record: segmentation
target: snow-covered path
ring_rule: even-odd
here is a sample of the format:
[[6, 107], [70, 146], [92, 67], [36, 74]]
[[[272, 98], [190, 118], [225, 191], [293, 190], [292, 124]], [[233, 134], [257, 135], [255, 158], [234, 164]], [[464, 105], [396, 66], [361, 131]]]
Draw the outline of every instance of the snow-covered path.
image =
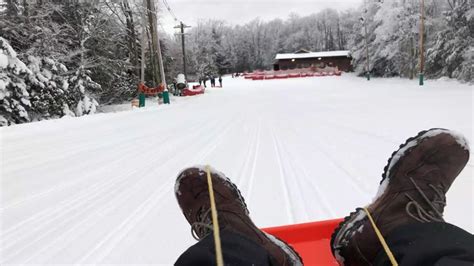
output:
[[[428, 81], [425, 87], [418, 87], [415, 81], [396, 79], [376, 79], [369, 82], [351, 75], [339, 77], [306, 78], [286, 80], [256, 81], [225, 78], [223, 89], [211, 89], [204, 95], [181, 99], [169, 106], [152, 106], [144, 109], [28, 124], [1, 129], [1, 203], [0, 264], [45, 263], [171, 264], [181, 252], [195, 241], [174, 197], [173, 185], [178, 170], [194, 164], [210, 164], [227, 174], [241, 189], [248, 203], [252, 218], [261, 227], [341, 217], [370, 201], [375, 194], [382, 171], [390, 154], [407, 138], [426, 128], [437, 127], [451, 128], [464, 133], [473, 142], [473, 87], [450, 81]], [[473, 159], [469, 163], [449, 192], [446, 219], [474, 232]]]

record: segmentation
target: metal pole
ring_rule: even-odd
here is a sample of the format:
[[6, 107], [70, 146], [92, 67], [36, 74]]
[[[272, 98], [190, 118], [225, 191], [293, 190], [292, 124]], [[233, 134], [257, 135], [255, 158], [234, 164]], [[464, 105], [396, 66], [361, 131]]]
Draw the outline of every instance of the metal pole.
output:
[[425, 17], [424, 10], [424, 0], [421, 0], [421, 7], [420, 5], [421, 11], [421, 18], [420, 29], [420, 66], [419, 81], [419, 85], [422, 86], [424, 85], [424, 15]]

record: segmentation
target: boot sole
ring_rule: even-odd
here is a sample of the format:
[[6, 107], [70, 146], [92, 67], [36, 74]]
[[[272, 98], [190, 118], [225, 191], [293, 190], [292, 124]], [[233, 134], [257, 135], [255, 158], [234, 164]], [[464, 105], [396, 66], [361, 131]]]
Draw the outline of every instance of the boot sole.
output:
[[[266, 238], [271, 242], [279, 247], [286, 253], [293, 263], [293, 265], [297, 266], [302, 265], [303, 260], [297, 251], [293, 247], [277, 237], [262, 231], [258, 228], [255, 229], [261, 231]], [[248, 216], [250, 211], [248, 211], [246, 202], [237, 186], [226, 176], [222, 173], [212, 168], [210, 168], [211, 173], [215, 174], [224, 181], [225, 184], [228, 185], [238, 196], [239, 200]], [[179, 185], [182, 178], [181, 175], [186, 169], [179, 173], [175, 185], [175, 194], [179, 193]], [[192, 168], [196, 168], [202, 171], [207, 174], [206, 167], [202, 166], [193, 166]]]
[[[384, 168], [378, 191], [374, 199], [370, 205], [383, 195], [389, 183], [389, 179], [390, 172], [397, 164], [400, 158], [409, 153], [423, 140], [444, 133], [451, 135], [455, 138], [459, 145], [468, 150], [469, 148], [466, 139], [461, 135], [449, 130], [440, 128], [432, 128], [432, 129], [421, 131], [416, 136], [408, 138], [405, 143], [400, 145], [398, 150], [394, 151], [388, 160], [387, 164]], [[338, 226], [332, 234], [330, 243], [332, 252], [337, 261], [343, 264], [344, 260], [343, 256], [339, 252], [335, 245], [339, 246], [343, 241], [349, 241], [345, 239], [349, 234], [353, 235], [357, 230], [361, 230], [360, 225], [366, 216], [365, 211], [361, 208], [356, 208], [356, 212], [351, 212]]]

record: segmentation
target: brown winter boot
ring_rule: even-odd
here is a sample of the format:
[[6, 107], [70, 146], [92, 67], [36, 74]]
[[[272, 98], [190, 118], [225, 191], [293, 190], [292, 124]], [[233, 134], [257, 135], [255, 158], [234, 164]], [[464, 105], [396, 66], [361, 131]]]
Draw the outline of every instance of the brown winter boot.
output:
[[[417, 136], [409, 139], [397, 151], [392, 154], [384, 171], [378, 192], [373, 202], [367, 208], [384, 237], [397, 227], [411, 223], [424, 223], [436, 221], [443, 221], [443, 213], [446, 202], [445, 194], [455, 179], [465, 166], [469, 158], [469, 147], [464, 137], [446, 129], [432, 129], [420, 132]], [[366, 214], [363, 209], [359, 208], [346, 217], [333, 234], [331, 241], [331, 249], [338, 262], [342, 265], [371, 265], [382, 247]]]
[[[237, 187], [223, 174], [211, 168], [211, 175], [214, 191], [220, 231], [226, 230], [234, 232], [244, 236], [261, 246], [271, 254], [274, 265], [302, 265], [302, 261], [296, 251], [281, 240], [258, 229], [251, 220], [244, 200]], [[191, 226], [193, 237], [199, 240], [212, 233], [212, 221], [207, 179], [207, 173], [205, 168], [199, 166], [185, 169], [177, 177], [175, 188], [175, 193], [176, 197], [185, 217]]]

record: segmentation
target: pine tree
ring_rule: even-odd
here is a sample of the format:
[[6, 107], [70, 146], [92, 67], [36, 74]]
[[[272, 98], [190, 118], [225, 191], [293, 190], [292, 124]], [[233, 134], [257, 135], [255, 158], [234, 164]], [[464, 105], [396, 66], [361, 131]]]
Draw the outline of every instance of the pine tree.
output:
[[70, 95], [68, 98], [68, 106], [75, 106], [74, 112], [76, 116], [80, 116], [95, 113], [99, 104], [90, 93], [101, 89], [101, 86], [92, 80], [89, 76], [90, 71], [87, 71], [83, 68], [79, 68], [72, 77], [69, 78], [69, 83]]
[[27, 122], [31, 120], [27, 111], [31, 109], [30, 94], [27, 89], [27, 80], [32, 73], [22, 61], [17, 58], [17, 54], [6, 40], [0, 37], [0, 126]]
[[39, 120], [62, 117], [66, 115], [74, 115], [69, 111], [69, 107], [67, 104], [67, 100], [69, 92], [68, 73], [68, 69], [62, 64], [50, 58], [41, 58], [33, 56], [28, 56], [28, 67], [31, 71], [29, 86], [31, 97], [32, 108], [29, 114], [34, 118], [31, 120]]
[[448, 28], [438, 33], [436, 36], [433, 47], [427, 50], [427, 73], [432, 77], [446, 76], [460, 79], [466, 81], [472, 81], [474, 77], [474, 49], [472, 45], [474, 42], [474, 7], [471, 1], [467, 0], [459, 0], [452, 3], [450, 9], [444, 14], [447, 22]]

